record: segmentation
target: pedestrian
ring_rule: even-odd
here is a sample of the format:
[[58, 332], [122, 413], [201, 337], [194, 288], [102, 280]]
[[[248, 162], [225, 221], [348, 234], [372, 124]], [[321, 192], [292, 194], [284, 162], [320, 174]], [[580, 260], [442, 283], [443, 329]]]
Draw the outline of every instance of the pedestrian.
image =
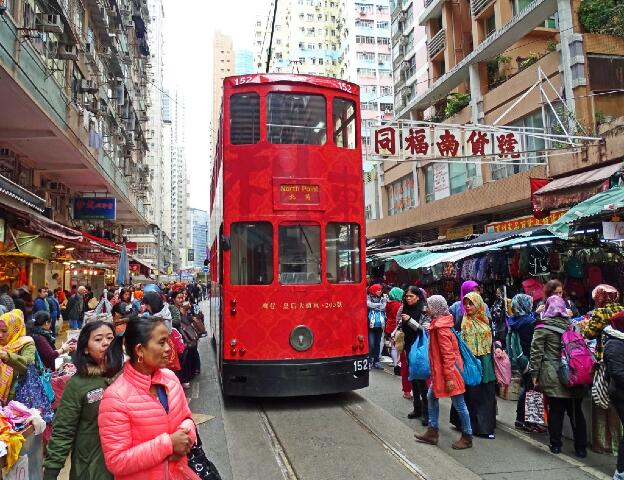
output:
[[6, 312], [10, 312], [16, 308], [14, 302], [12, 298], [9, 294], [9, 287], [6, 283], [0, 286], [0, 305], [4, 306]]
[[34, 341], [31, 337], [26, 336], [26, 331], [23, 312], [17, 308], [12, 311], [4, 314], [0, 316], [0, 402], [4, 405], [7, 401], [12, 399], [15, 393], [15, 389], [19, 377], [25, 375], [27, 371], [27, 367], [35, 362], [36, 348]]
[[39, 311], [43, 311], [50, 312], [50, 306], [47, 300], [48, 296], [48, 291], [47, 287], [40, 287], [38, 290], [38, 295], [35, 299], [33, 303], [32, 313], [33, 315]]
[[381, 342], [386, 320], [385, 313], [385, 307], [387, 302], [386, 297], [382, 295], [383, 289], [381, 284], [373, 284], [369, 289], [367, 298], [368, 316], [368, 332], [369, 354], [370, 364], [371, 368], [380, 369], [384, 369], [380, 362]]
[[122, 313], [126, 316], [134, 315], [138, 314], [138, 311], [135, 311], [132, 302], [132, 294], [129, 288], [122, 288], [119, 295], [121, 308]]
[[[146, 309], [142, 316], [154, 316], [160, 318], [162, 318], [170, 334], [172, 331], [172, 318], [168, 304], [164, 302], [160, 293], [153, 291], [148, 291], [143, 298], [143, 307]], [[170, 335], [168, 342], [170, 347], [169, 352], [170, 357], [166, 367], [176, 372], [181, 369], [180, 360], [176, 351], [174, 340]]]
[[[558, 375], [561, 359], [561, 334], [553, 329], [566, 331], [570, 326], [569, 312], [564, 300], [559, 295], [553, 295], [546, 300], [545, 307], [542, 316], [543, 324], [536, 328], [533, 337], [531, 348], [529, 368], [535, 386], [548, 397], [548, 429], [550, 437], [550, 452], [557, 454], [561, 453], [563, 420], [566, 413], [570, 419], [572, 426], [576, 456], [586, 458], [587, 434], [586, 423], [581, 404], [584, 392], [582, 387], [568, 388], [561, 383]], [[554, 327], [551, 331], [548, 327]]]
[[[405, 342], [405, 351], [407, 360], [409, 365], [409, 357], [411, 349], [418, 338], [422, 336], [426, 325], [424, 312], [427, 304], [424, 292], [419, 288], [415, 286], [409, 286], [404, 293], [403, 304], [399, 312], [400, 318], [400, 327], [404, 334]], [[427, 426], [428, 422], [427, 393], [428, 389], [424, 379], [411, 380], [411, 387], [413, 394], [413, 410], [406, 416], [410, 419], [422, 418], [422, 424]]]
[[[624, 311], [624, 307], [619, 301], [619, 291], [613, 286], [606, 284], [600, 284], [591, 292], [595, 307], [582, 331], [585, 338], [597, 340], [595, 355], [598, 362], [602, 361], [604, 348], [602, 338], [602, 332], [610, 323], [610, 319], [619, 312]], [[611, 405], [608, 409], [604, 409], [592, 402], [591, 443], [592, 450], [601, 453], [611, 453], [614, 445], [618, 445], [622, 438], [622, 433], [618, 413], [615, 406]]]
[[[535, 316], [533, 312], [533, 299], [530, 295], [524, 294], [517, 294], [512, 299], [512, 315], [508, 317], [508, 324], [510, 332], [516, 332], [519, 339], [522, 352], [528, 361], [530, 358], [531, 344], [533, 336], [535, 324]], [[521, 372], [521, 391], [517, 402], [515, 428], [521, 430], [533, 433], [545, 433], [546, 429], [542, 426], [525, 422], [525, 404], [527, 391], [534, 389], [531, 374], [528, 370], [528, 362], [526, 371]]]
[[[393, 287], [390, 291], [388, 300], [385, 311], [386, 315], [385, 336], [390, 339], [397, 326], [398, 312], [402, 304], [403, 294], [404, 294], [403, 290], [397, 287]], [[400, 370], [398, 354], [393, 341], [391, 341], [391, 356], [393, 360], [394, 370], [395, 375], [400, 375]]]
[[84, 315], [84, 298], [83, 296], [86, 290], [83, 286], [77, 287], [72, 287], [72, 292], [67, 304], [66, 313], [69, 323], [69, 328], [75, 330], [81, 328]]
[[181, 385], [174, 373], [165, 368], [169, 354], [168, 331], [162, 318], [152, 317], [134, 317], [129, 320], [123, 337], [116, 337], [111, 346], [111, 352], [120, 352], [113, 357], [119, 362], [122, 344], [130, 360], [123, 366], [123, 372], [104, 393], [98, 416], [99, 432], [106, 465], [116, 480], [177, 480], [198, 478], [188, 465], [187, 455], [196, 440], [196, 433], [190, 409]]
[[[610, 321], [610, 325], [603, 330], [604, 350], [604, 357], [609, 384], [608, 391], [613, 406], [617, 411], [622, 427], [624, 429], [624, 312], [620, 312], [612, 317]], [[624, 480], [624, 440], [620, 439], [616, 470], [613, 479], [616, 480]]]
[[504, 349], [506, 345], [507, 327], [506, 318], [507, 320], [507, 304], [504, 293], [503, 288], [496, 288], [496, 298], [490, 310], [492, 317], [493, 328], [495, 336], [495, 340], [500, 342]]
[[199, 336], [192, 325], [189, 311], [191, 307], [186, 298], [185, 288], [175, 287], [171, 295], [173, 302], [169, 307], [171, 314], [173, 328], [180, 332], [186, 347], [182, 355], [179, 356], [181, 370], [177, 374], [184, 388], [190, 388], [190, 381], [200, 372], [200, 359], [198, 351], [198, 342]]
[[106, 356], [108, 348], [114, 337], [114, 333], [109, 322], [97, 320], [86, 324], [79, 335], [73, 359], [77, 372], [67, 383], [64, 389], [60, 404], [55, 415], [52, 437], [48, 443], [44, 463], [44, 480], [56, 480], [71, 450], [71, 467], [69, 476], [70, 480], [112, 480], [113, 476], [106, 467], [100, 441], [98, 426], [98, 417], [100, 405], [104, 392], [116, 372], [106, 370]]
[[51, 321], [50, 314], [45, 311], [38, 311], [34, 316], [34, 324], [32, 329], [31, 336], [34, 340], [37, 352], [44, 366], [52, 371], [56, 371], [55, 360], [61, 355], [73, 351], [72, 345], [66, 343], [57, 349], [55, 345], [56, 338], [51, 330]]
[[[480, 293], [480, 286], [476, 281], [468, 280], [462, 283], [460, 291], [460, 298], [449, 307], [449, 310], [454, 318], [454, 326], [457, 331], [461, 331], [461, 324], [465, 311], [463, 301], [466, 295], [471, 292]], [[488, 306], [485, 305], [486, 316], [491, 320], [491, 314]]]
[[452, 404], [459, 414], [461, 421], [461, 438], [452, 444], [452, 449], [466, 449], [472, 447], [472, 431], [470, 417], [464, 398], [465, 386], [460, 370], [463, 370], [463, 363], [457, 339], [453, 331], [454, 320], [449, 311], [446, 300], [440, 295], [432, 295], [427, 301], [428, 311], [431, 321], [429, 328], [430, 339], [429, 350], [429, 356], [431, 372], [431, 385], [428, 391], [428, 409], [429, 425], [426, 431], [415, 436], [419, 442], [437, 445], [439, 437], [439, 399], [450, 397]]
[[55, 336], [57, 333], [57, 322], [61, 316], [61, 307], [59, 302], [54, 296], [53, 291], [48, 290], [48, 294], [47, 301], [49, 305], [50, 309], [51, 329], [52, 332]]
[[[466, 386], [465, 400], [469, 411], [473, 435], [491, 439], [495, 439], [496, 417], [496, 380], [493, 357], [493, 334], [491, 322], [487, 316], [483, 299], [479, 293], [472, 291], [465, 295], [463, 303], [465, 313], [461, 325], [461, 334], [462, 338], [475, 357], [480, 361], [482, 368], [482, 376], [480, 385]], [[451, 409], [451, 422], [459, 429], [461, 422], [458, 413], [455, 409]]]

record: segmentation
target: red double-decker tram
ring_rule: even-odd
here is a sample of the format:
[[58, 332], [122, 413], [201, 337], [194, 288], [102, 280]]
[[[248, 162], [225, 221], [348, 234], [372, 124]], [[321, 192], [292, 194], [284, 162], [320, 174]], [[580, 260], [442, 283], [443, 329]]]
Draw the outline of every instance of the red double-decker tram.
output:
[[257, 74], [225, 78], [219, 135], [211, 181], [211, 299], [210, 324], [216, 344], [221, 383], [225, 395], [258, 396], [289, 396], [334, 393], [368, 386], [368, 353], [365, 286], [365, 253], [362, 161], [360, 136], [359, 86], [330, 78], [300, 75]]

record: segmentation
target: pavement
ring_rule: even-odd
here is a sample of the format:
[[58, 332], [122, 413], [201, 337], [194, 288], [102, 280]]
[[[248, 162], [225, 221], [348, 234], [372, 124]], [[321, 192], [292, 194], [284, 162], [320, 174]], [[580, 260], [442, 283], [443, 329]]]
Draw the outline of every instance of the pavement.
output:
[[[203, 369], [187, 394], [207, 456], [217, 467], [224, 480], [367, 480], [460, 479], [544, 480], [611, 479], [616, 461], [613, 455], [599, 455], [592, 452], [582, 461], [574, 457], [572, 441], [566, 441], [561, 456], [549, 453], [547, 435], [526, 434], [513, 429], [516, 403], [499, 399], [496, 440], [475, 438], [473, 449], [462, 451], [452, 450], [451, 443], [460, 435], [442, 420], [438, 447], [414, 442], [413, 433], [423, 429], [419, 420], [409, 420], [406, 416], [413, 404], [402, 397], [400, 377], [394, 375], [390, 365], [384, 370], [371, 370], [369, 388], [337, 395], [272, 399], [223, 398], [218, 381], [215, 352], [211, 342], [204, 337], [199, 346]], [[441, 400], [441, 419], [447, 418], [451, 402]]]

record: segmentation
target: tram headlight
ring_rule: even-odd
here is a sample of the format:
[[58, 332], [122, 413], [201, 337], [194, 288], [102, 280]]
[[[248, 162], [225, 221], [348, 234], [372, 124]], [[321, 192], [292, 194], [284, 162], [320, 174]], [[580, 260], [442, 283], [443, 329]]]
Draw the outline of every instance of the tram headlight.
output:
[[314, 340], [314, 336], [310, 328], [304, 325], [299, 325], [292, 330], [290, 337], [290, 343], [293, 348], [298, 351], [302, 352], [308, 350], [312, 345]]

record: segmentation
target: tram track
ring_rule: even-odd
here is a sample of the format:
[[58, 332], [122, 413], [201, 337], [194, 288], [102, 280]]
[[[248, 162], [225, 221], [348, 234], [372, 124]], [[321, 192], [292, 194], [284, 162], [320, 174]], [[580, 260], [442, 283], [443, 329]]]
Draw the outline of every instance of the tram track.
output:
[[[394, 445], [380, 432], [358, 413], [349, 400], [338, 395], [333, 402], [327, 398], [323, 399], [318, 407], [311, 408], [307, 407], [308, 411], [313, 411], [317, 417], [330, 417], [339, 411], [347, 417], [349, 424], [357, 426], [354, 432], [364, 432], [366, 437], [382, 447], [384, 458], [390, 457], [399, 470], [405, 472], [400, 478], [410, 479], [429, 480], [428, 476], [410, 459], [398, 445]], [[279, 421], [283, 422], [284, 418], [276, 422], [271, 420], [271, 416], [287, 412], [292, 415], [292, 410], [283, 410], [267, 411], [263, 402], [257, 401], [257, 410], [263, 433], [271, 448], [273, 456], [284, 480], [299, 480], [315, 478], [305, 473], [305, 466], [297, 467], [302, 460], [300, 450], [305, 452], [316, 449], [313, 445], [296, 445], [287, 438], [292, 436], [292, 432], [286, 431], [280, 432]], [[336, 418], [332, 423], [338, 427], [342, 419]], [[338, 429], [334, 432], [324, 432], [332, 436], [338, 434]], [[352, 393], [359, 400], [364, 400], [359, 395]], [[367, 462], [366, 457], [361, 457], [360, 462]], [[366, 442], [364, 438], [359, 438], [360, 443]], [[315, 446], [322, 450], [323, 447]], [[294, 411], [306, 411], [298, 409]], [[293, 425], [290, 420], [289, 425]]]

